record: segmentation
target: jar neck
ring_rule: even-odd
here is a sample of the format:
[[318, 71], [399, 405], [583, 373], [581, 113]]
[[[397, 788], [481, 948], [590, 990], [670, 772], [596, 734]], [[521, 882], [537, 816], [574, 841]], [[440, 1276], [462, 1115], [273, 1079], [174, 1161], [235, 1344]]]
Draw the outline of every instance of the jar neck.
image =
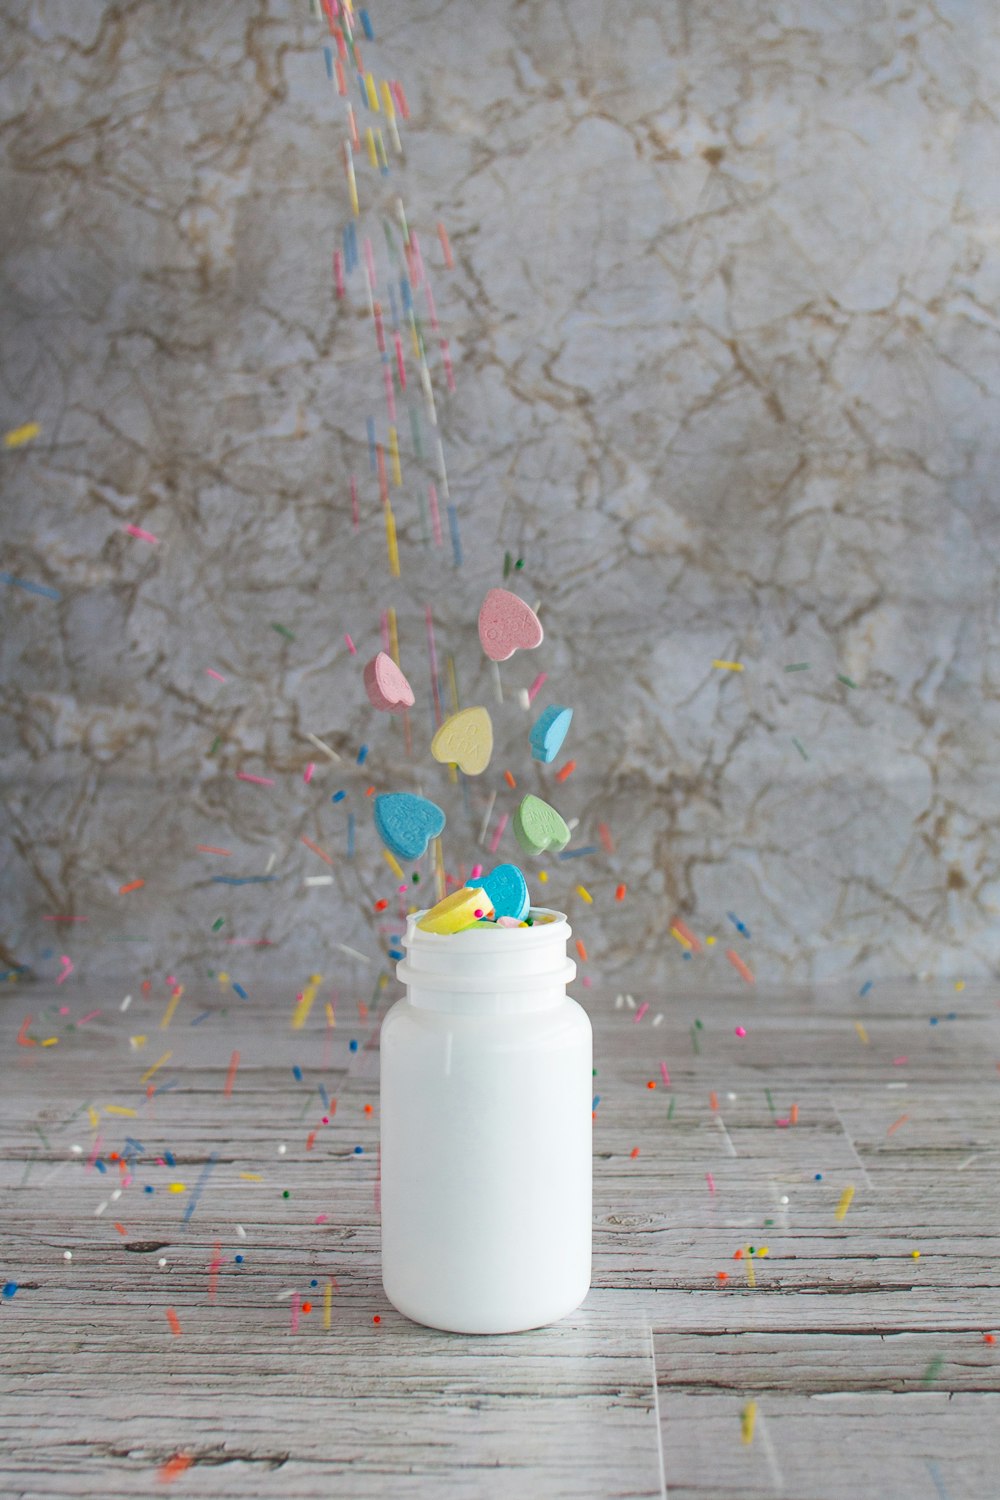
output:
[[566, 991], [563, 985], [547, 985], [543, 988], [519, 990], [496, 990], [489, 992], [447, 991], [408, 984], [407, 1000], [415, 1008], [439, 1013], [477, 1017], [496, 1017], [554, 1010], [566, 1002]]
[[417, 925], [422, 913], [410, 914], [403, 943], [407, 956], [397, 964], [397, 977], [407, 986], [409, 1001], [415, 1008], [481, 1016], [514, 1014], [553, 1008], [565, 1000], [566, 987], [576, 976], [576, 965], [566, 956], [566, 944], [571, 930], [562, 913], [536, 910], [537, 925], [505, 928], [486, 923], [449, 936], [427, 932]]

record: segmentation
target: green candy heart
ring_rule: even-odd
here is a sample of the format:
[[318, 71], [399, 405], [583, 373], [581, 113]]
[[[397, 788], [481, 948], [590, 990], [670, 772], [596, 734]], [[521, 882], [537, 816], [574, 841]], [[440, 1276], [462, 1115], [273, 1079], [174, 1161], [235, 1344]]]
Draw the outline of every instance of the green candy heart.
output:
[[560, 851], [569, 843], [571, 833], [565, 821], [557, 811], [538, 797], [528, 794], [523, 799], [514, 816], [514, 831], [519, 844], [526, 854], [537, 855], [549, 849]]

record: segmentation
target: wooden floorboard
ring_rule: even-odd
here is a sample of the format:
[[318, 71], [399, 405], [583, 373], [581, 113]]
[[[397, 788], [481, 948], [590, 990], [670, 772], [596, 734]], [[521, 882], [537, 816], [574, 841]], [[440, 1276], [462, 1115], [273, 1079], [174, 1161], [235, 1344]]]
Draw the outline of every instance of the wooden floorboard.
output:
[[[378, 1275], [378, 1029], [390, 990], [328, 1027], [320, 1001], [308, 1027], [293, 1031], [286, 998], [258, 995], [243, 1004], [217, 986], [184, 995], [164, 1027], [168, 994], [162, 985], [120, 1009], [125, 993], [7, 986], [0, 1018], [4, 1081], [0, 1104], [1, 1278], [18, 1286], [1, 1304], [0, 1492], [5, 1496], [286, 1496], [749, 1497], [989, 1500], [1000, 1468], [1000, 1318], [996, 1270], [1000, 1241], [1000, 1024], [992, 987], [881, 986], [862, 1001], [853, 991], [771, 992], [743, 987], [724, 994], [635, 995], [651, 1007], [642, 1015], [608, 993], [584, 995], [595, 1025], [594, 1286], [582, 1309], [555, 1327], [504, 1338], [453, 1336], [412, 1325], [385, 1302]], [[127, 1187], [111, 1153], [132, 1155]], [[240, 1053], [230, 1098], [224, 1092], [234, 1050]]]

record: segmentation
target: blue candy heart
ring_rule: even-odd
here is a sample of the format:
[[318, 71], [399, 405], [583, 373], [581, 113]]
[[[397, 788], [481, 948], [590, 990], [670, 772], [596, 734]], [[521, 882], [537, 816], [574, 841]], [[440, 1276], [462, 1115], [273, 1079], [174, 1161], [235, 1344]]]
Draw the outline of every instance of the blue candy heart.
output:
[[488, 875], [468, 883], [470, 887], [483, 889], [493, 908], [495, 918], [506, 916], [514, 918], [519, 921], [525, 918], [530, 908], [530, 900], [526, 881], [520, 869], [513, 864], [504, 864], [494, 868]]
[[565, 739], [573, 717], [573, 710], [552, 704], [543, 711], [530, 732], [530, 741], [533, 758], [544, 763], [551, 762], [558, 753]]
[[374, 804], [374, 819], [377, 832], [385, 845], [397, 858], [408, 861], [416, 860], [423, 855], [430, 840], [440, 835], [446, 823], [445, 814], [437, 805], [425, 798], [410, 793], [392, 793], [376, 796]]

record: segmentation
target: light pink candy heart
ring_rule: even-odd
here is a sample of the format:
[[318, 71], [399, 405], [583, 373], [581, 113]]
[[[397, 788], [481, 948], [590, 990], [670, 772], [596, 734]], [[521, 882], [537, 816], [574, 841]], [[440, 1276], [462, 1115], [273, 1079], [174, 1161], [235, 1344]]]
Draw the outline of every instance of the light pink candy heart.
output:
[[497, 661], [509, 659], [517, 649], [534, 649], [542, 642], [544, 633], [541, 625], [533, 610], [515, 594], [500, 588], [493, 588], [488, 592], [479, 613], [479, 634], [483, 650], [490, 659]]
[[405, 676], [387, 653], [379, 652], [364, 668], [364, 683], [369, 700], [376, 709], [397, 713], [403, 712], [414, 705], [415, 699], [413, 692]]

